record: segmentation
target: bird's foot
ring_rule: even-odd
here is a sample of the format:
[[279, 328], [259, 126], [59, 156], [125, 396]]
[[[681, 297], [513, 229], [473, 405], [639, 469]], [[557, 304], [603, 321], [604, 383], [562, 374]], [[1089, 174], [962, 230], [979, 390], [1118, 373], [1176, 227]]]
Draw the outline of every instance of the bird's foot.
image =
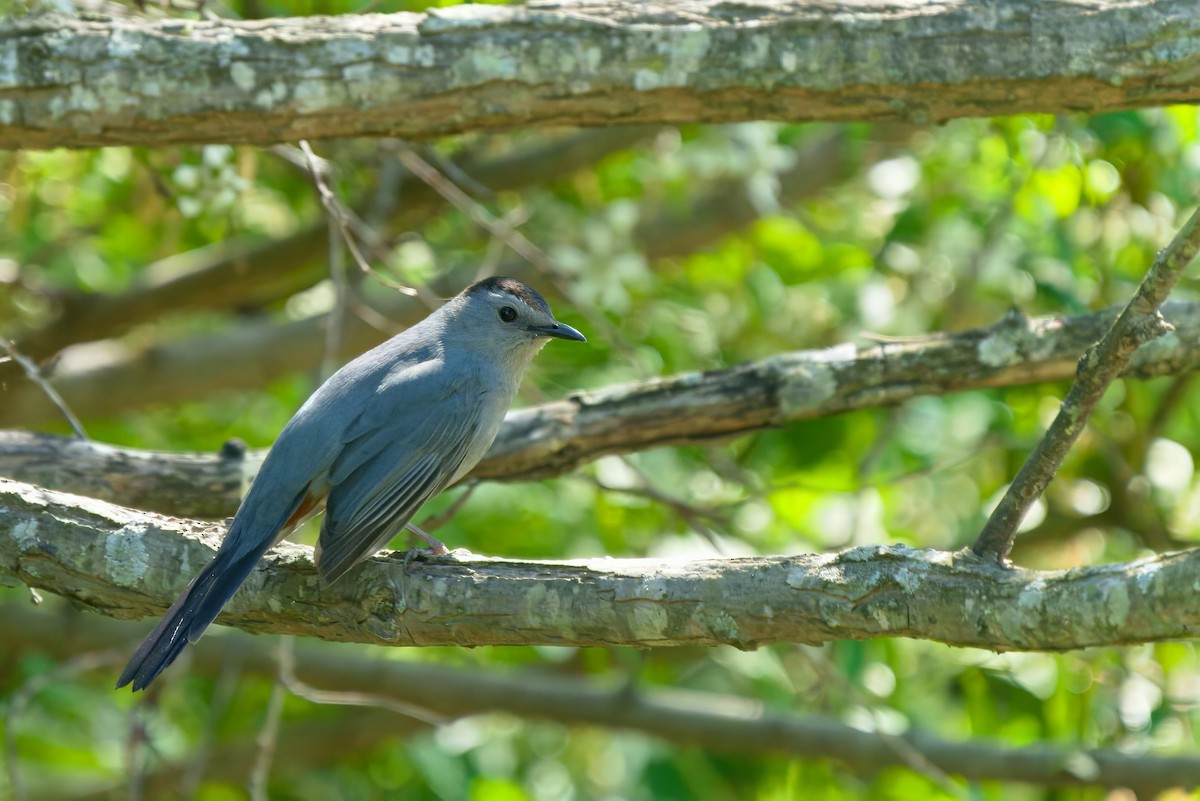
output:
[[424, 552], [434, 556], [446, 555], [449, 551], [446, 546], [442, 542], [425, 531], [415, 524], [410, 522], [405, 526], [409, 531], [415, 534], [429, 546], [427, 549], [419, 548], [415, 548], [410, 550]]
[[404, 551], [404, 564], [406, 565], [413, 561], [421, 561], [448, 557], [452, 559], [463, 560], [469, 559], [474, 554], [470, 551], [462, 548], [448, 549], [443, 547], [440, 551], [434, 548], [422, 547], [414, 547]]

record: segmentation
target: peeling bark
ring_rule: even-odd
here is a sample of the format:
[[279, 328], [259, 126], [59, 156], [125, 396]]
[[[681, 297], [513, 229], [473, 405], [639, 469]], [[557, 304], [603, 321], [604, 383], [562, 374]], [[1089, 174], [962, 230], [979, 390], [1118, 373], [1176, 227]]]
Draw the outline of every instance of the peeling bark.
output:
[[0, 148], [37, 148], [213, 142], [257, 142], [383, 135], [420, 139], [497, 128], [745, 120], [899, 120], [923, 124], [959, 117], [1070, 109], [1090, 112], [1200, 101], [1200, 23], [1193, 0], [1107, 0], [937, 3], [909, 0], [876, 3], [738, 2], [691, 0], [681, 3], [541, 3], [524, 6], [467, 5], [412, 13], [233, 21], [32, 17], [0, 22]]
[[[988, 328], [857, 347], [849, 344], [825, 350], [787, 353], [720, 371], [687, 374], [575, 393], [564, 400], [510, 412], [494, 445], [470, 477], [517, 482], [560, 475], [604, 455], [727, 438], [836, 413], [899, 403], [912, 397], [1067, 379], [1074, 375], [1080, 353], [1102, 336], [1118, 313], [1116, 308], [1087, 315], [1031, 318], [1015, 314]], [[0, 476], [171, 514], [211, 518], [232, 515], [266, 452], [232, 449], [212, 455], [159, 453], [19, 432], [0, 432]], [[1167, 302], [1162, 311], [1176, 330], [1135, 352], [1128, 374], [1145, 377], [1184, 372], [1200, 362], [1200, 303]], [[130, 383], [135, 390], [153, 383], [196, 380], [195, 362], [167, 357], [157, 361], [170, 375], [143, 376]], [[320, 349], [320, 344], [291, 336], [262, 351], [278, 362], [289, 347]], [[100, 392], [119, 393], [124, 385], [102, 368], [86, 380]], [[55, 384], [72, 405], [78, 403], [78, 385], [63, 381]], [[233, 369], [259, 369], [260, 363], [243, 350]], [[7, 404], [20, 403], [23, 393], [11, 391], [2, 396]]]
[[[394, 646], [467, 645], [671, 646], [724, 644], [747, 649], [774, 642], [819, 643], [835, 639], [906, 637], [998, 650], [1061, 650], [1195, 637], [1200, 630], [1200, 595], [1193, 586], [1200, 569], [1200, 549], [1124, 563], [1064, 571], [1005, 570], [971, 555], [896, 546], [864, 546], [832, 554], [682, 561], [604, 558], [579, 561], [516, 561], [463, 554], [406, 564], [399, 554], [383, 555], [360, 566], [331, 588], [320, 590], [310, 547], [285, 543], [272, 550], [221, 614], [219, 622], [254, 632], [271, 632]], [[52, 592], [112, 617], [159, 615], [212, 554], [222, 527], [159, 516], [0, 479], [0, 579]]]

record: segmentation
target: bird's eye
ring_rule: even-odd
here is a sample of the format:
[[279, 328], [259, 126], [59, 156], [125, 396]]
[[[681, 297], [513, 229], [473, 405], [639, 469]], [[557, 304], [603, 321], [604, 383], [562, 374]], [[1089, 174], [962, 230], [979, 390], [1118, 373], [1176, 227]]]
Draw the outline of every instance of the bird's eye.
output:
[[517, 316], [516, 310], [510, 306], [504, 306], [499, 309], [498, 313], [501, 320], [505, 322], [512, 322]]

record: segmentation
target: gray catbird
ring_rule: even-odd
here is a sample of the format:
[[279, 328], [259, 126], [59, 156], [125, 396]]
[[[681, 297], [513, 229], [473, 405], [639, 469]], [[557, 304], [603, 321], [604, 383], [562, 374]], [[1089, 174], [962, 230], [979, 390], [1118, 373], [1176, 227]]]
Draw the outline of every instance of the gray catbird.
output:
[[556, 322], [545, 300], [529, 286], [510, 278], [492, 277], [472, 285], [419, 323], [346, 365], [319, 387], [281, 432], [236, 514], [216, 557], [195, 577], [134, 654], [116, 685], [144, 689], [179, 655], [188, 642], [196, 642], [268, 549], [324, 507], [325, 515], [315, 553], [320, 582], [325, 586], [384, 546], [429, 499], [464, 475], [479, 461], [493, 442], [527, 365], [550, 338], [587, 341], [575, 328]]

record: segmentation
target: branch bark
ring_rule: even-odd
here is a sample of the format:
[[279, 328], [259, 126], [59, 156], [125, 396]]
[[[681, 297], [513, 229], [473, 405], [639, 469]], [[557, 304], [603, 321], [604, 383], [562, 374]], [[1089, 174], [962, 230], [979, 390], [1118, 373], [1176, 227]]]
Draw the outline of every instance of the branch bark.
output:
[[1018, 527], [1030, 507], [1044, 492], [1110, 384], [1119, 376], [1139, 347], [1170, 332], [1172, 328], [1159, 310], [1183, 272], [1200, 251], [1200, 209], [1196, 209], [1166, 248], [1160, 251], [1133, 297], [1101, 340], [1090, 346], [1079, 362], [1076, 379], [1050, 427], [1025, 462], [991, 515], [973, 547], [976, 554], [1006, 563]]
[[0, 22], [0, 146], [6, 149], [215, 142], [256, 142], [389, 135], [413, 140], [497, 128], [772, 119], [799, 120], [900, 119], [924, 124], [962, 116], [1070, 109], [1090, 112], [1200, 101], [1195, 71], [1200, 55], [1200, 23], [1192, 0], [1087, 0], [1068, 4], [1045, 0], [996, 7], [988, 2], [937, 4], [900, 0], [874, 4], [695, 0], [683, 6], [665, 3], [542, 3], [523, 7], [459, 6], [419, 14], [357, 15], [241, 21], [205, 21], [32, 17]]
[[[384, 555], [366, 563], [331, 588], [320, 590], [309, 547], [285, 543], [271, 551], [219, 617], [219, 622], [247, 630], [396, 646], [463, 645], [675, 646], [724, 644], [747, 649], [774, 642], [810, 643], [896, 635], [995, 650], [1057, 650], [1191, 638], [1200, 630], [1200, 596], [1193, 587], [1200, 568], [1200, 549], [1119, 564], [1057, 572], [1005, 569], [971, 555], [895, 546], [867, 546], [832, 554], [678, 562], [645, 559], [525, 562], [467, 555], [405, 565], [405, 560]], [[14, 482], [0, 481], [0, 579], [52, 592], [113, 617], [159, 616], [212, 554], [223, 530], [217, 525], [163, 517]]]
[[[892, 737], [875, 732], [865, 732], [832, 719], [763, 710], [759, 702], [726, 695], [642, 686], [611, 689], [598, 682], [546, 675], [510, 675], [401, 661], [364, 658], [314, 643], [298, 643], [296, 657], [298, 679], [321, 690], [362, 694], [415, 705], [451, 718], [496, 711], [571, 725], [590, 725], [638, 731], [675, 743], [685, 743], [717, 752], [756, 754], [780, 753], [802, 758], [831, 758], [857, 773], [871, 774], [887, 766], [905, 764]], [[1194, 786], [1200, 773], [1200, 757], [1171, 757], [1037, 744], [1020, 748], [980, 739], [957, 744], [919, 731], [904, 735], [903, 742], [945, 773], [973, 780], [1021, 782], [1045, 786], [1130, 787], [1148, 795], [1170, 788]], [[83, 651], [106, 649], [118, 642], [136, 643], [131, 627], [64, 608], [60, 614], [6, 605], [0, 608], [0, 641], [20, 643], [64, 659]], [[320, 765], [363, 744], [363, 731], [377, 739], [384, 732], [408, 731], [418, 724], [409, 718], [356, 708], [336, 717], [333, 737], [327, 731], [318, 748], [307, 740], [316, 733], [290, 724], [281, 730], [279, 756], [299, 768], [305, 765], [285, 743], [295, 737], [298, 751]], [[269, 643], [236, 636], [209, 636], [187, 656], [194, 668], [216, 677], [231, 660], [248, 673], [273, 678], [278, 670]], [[218, 747], [238, 769], [212, 758], [209, 763], [222, 775], [244, 775], [247, 762], [234, 748]], [[168, 794], [173, 772], [151, 774], [150, 796]]]
[[[510, 413], [488, 456], [471, 473], [472, 478], [509, 481], [533, 480], [562, 474], [601, 456], [736, 436], [835, 413], [895, 404], [915, 396], [1070, 379], [1079, 355], [1111, 326], [1116, 308], [1081, 316], [1028, 318], [1015, 313], [989, 328], [896, 342], [787, 353], [725, 370], [689, 374], [575, 393], [567, 399]], [[232, 515], [265, 452], [244, 453], [236, 448], [212, 455], [156, 453], [15, 432], [0, 432], [0, 475], [169, 514], [211, 518]], [[76, 409], [95, 415], [94, 397], [132, 401], [150, 385], [183, 385], [181, 398], [250, 372], [263, 382], [298, 358], [311, 359], [321, 346], [317, 328], [301, 336], [299, 322], [291, 327], [254, 329], [272, 334], [269, 342], [239, 349], [230, 341], [221, 352], [240, 354], [216, 367], [164, 348], [154, 362], [158, 369], [134, 378], [117, 370], [96, 369], [73, 379], [59, 378], [58, 389]], [[1136, 352], [1126, 374], [1143, 377], [1184, 372], [1200, 363], [1200, 303], [1169, 302], [1162, 308], [1176, 330]], [[7, 425], [37, 407], [38, 397], [15, 388], [5, 395], [0, 418]], [[357, 344], [355, 325], [345, 329], [350, 345]]]

